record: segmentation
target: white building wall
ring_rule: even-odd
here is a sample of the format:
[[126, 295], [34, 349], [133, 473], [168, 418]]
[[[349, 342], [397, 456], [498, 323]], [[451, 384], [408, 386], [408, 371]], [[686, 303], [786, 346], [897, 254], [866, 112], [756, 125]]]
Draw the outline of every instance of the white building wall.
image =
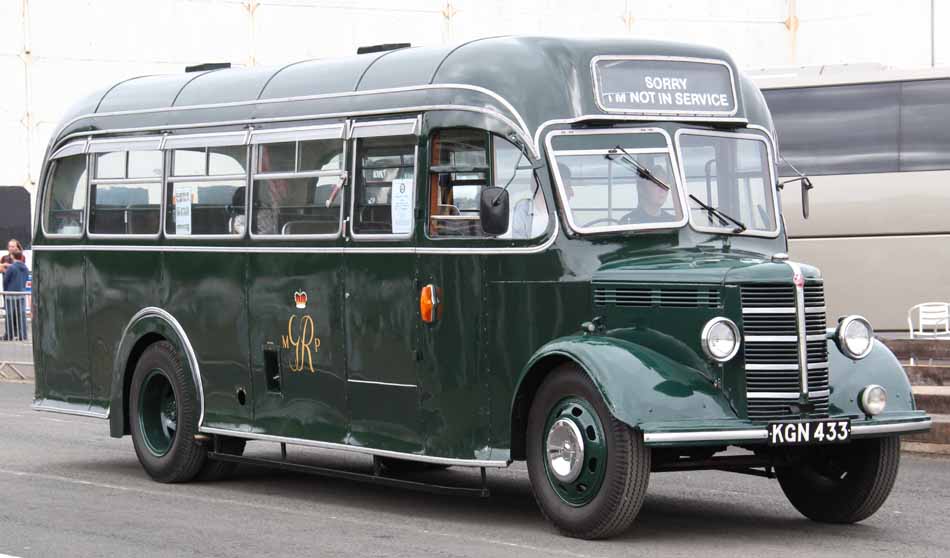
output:
[[[309, 58], [354, 54], [356, 46], [389, 42], [430, 45], [504, 34], [535, 34], [593, 37], [622, 36], [714, 44], [731, 52], [741, 66], [753, 68], [871, 62], [900, 67], [918, 67], [931, 65], [930, 23], [931, 0], [433, 0], [0, 0], [0, 185], [23, 185], [33, 189], [49, 135], [69, 104], [87, 93], [135, 75], [181, 72], [186, 64], [225, 61], [243, 65], [278, 64]], [[950, 0], [935, 0], [935, 65], [950, 65]]]

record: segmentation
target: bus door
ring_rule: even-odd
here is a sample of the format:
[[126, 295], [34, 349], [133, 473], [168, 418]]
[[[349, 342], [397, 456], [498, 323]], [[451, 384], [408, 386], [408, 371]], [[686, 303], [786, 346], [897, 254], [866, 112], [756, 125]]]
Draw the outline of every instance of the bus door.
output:
[[417, 119], [353, 124], [352, 132], [353, 168], [350, 207], [350, 237], [345, 258], [345, 320], [347, 367], [347, 391], [350, 414], [350, 444], [404, 452], [419, 452], [424, 448], [417, 364], [416, 342], [419, 324], [414, 238], [417, 143]]
[[288, 437], [344, 443], [347, 431], [343, 304], [342, 212], [344, 205], [344, 155], [343, 124], [290, 131], [257, 131], [252, 135], [254, 176], [250, 193], [251, 214], [250, 231], [253, 247], [249, 254], [248, 284], [251, 366], [254, 389], [255, 428], [264, 433]]
[[431, 134], [425, 196], [425, 240], [418, 259], [418, 281], [425, 306], [433, 302], [431, 314], [423, 316], [420, 337], [420, 376], [427, 395], [422, 401], [426, 427], [427, 454], [464, 459], [486, 458], [477, 451], [489, 446], [488, 391], [480, 342], [484, 334], [482, 309], [486, 255], [461, 252], [496, 241], [483, 234], [479, 217], [479, 199], [482, 189], [490, 184], [492, 159], [489, 155], [492, 138], [485, 130], [451, 128], [436, 131]]

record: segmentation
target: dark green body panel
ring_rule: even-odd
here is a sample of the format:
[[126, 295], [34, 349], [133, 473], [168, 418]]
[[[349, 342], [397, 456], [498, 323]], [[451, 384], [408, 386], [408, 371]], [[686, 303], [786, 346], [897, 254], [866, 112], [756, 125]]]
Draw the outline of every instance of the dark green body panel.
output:
[[120, 339], [116, 334], [116, 326], [122, 327], [129, 322], [130, 318], [143, 307], [162, 307], [162, 291], [155, 286], [163, 284], [162, 269], [162, 254], [153, 252], [118, 253], [114, 252], [89, 252], [86, 257], [86, 273], [85, 300], [87, 332], [91, 357], [90, 371], [92, 386], [91, 402], [94, 407], [109, 408], [111, 396], [113, 365]]
[[424, 443], [416, 362], [416, 339], [419, 322], [414, 255], [402, 253], [385, 255], [358, 253], [346, 255], [346, 288], [349, 295], [345, 301], [348, 380], [347, 391], [350, 403], [350, 443], [359, 446], [378, 447], [411, 453], [422, 451]]
[[[344, 314], [343, 256], [339, 254], [299, 254], [253, 253], [248, 256], [247, 284], [249, 308], [253, 309], [250, 321], [250, 361], [254, 398], [254, 431], [264, 434], [306, 438], [311, 437], [332, 442], [344, 442], [347, 430], [346, 369]], [[269, 390], [265, 378], [264, 347], [282, 348], [282, 338], [288, 335], [291, 316], [294, 320], [292, 335], [299, 337], [302, 333], [300, 320], [309, 314], [315, 326], [314, 336], [320, 340], [319, 348], [312, 354], [313, 373], [307, 365], [301, 371], [298, 360], [294, 349], [280, 351], [280, 390]], [[293, 296], [297, 291], [306, 293], [308, 298], [305, 310], [296, 308]]]
[[[143, 344], [160, 337], [173, 342], [203, 395], [204, 427], [256, 436], [319, 442], [454, 459], [506, 461], [522, 457], [524, 406], [550, 366], [572, 360], [589, 374], [618, 418], [646, 432], [747, 429], [743, 359], [716, 366], [702, 353], [698, 334], [710, 317], [725, 316], [742, 325], [738, 284], [792, 282], [792, 268], [769, 258], [787, 249], [784, 229], [775, 238], [711, 235], [686, 227], [669, 231], [579, 237], [566, 229], [544, 146], [545, 133], [558, 129], [596, 127], [659, 127], [671, 134], [685, 126], [765, 135], [773, 126], [761, 94], [722, 51], [666, 42], [507, 37], [474, 41], [455, 48], [412, 49], [297, 65], [129, 80], [80, 102], [55, 135], [49, 153], [73, 138], [127, 128], [177, 133], [338, 123], [346, 118], [421, 117], [414, 236], [407, 240], [383, 241], [344, 238], [312, 241], [160, 239], [122, 242], [148, 248], [140, 252], [105, 251], [106, 240], [45, 238], [41, 227], [35, 235], [37, 401], [68, 409], [109, 411], [113, 436], [125, 434], [126, 396], [132, 367]], [[524, 142], [551, 217], [546, 234], [534, 240], [432, 239], [426, 236], [427, 139], [431, 130], [455, 126], [479, 128]], [[594, 101], [589, 59], [602, 53], [724, 59], [737, 75], [737, 114], [729, 121], [653, 122], [603, 114]], [[856, 391], [869, 383], [882, 384], [891, 395], [888, 412], [877, 420], [917, 415], [903, 369], [883, 345], [859, 363], [846, 358], [831, 343], [831, 414], [858, 417]], [[594, 305], [594, 288], [622, 284], [710, 288], [721, 293], [719, 306], [698, 308], [605, 308]], [[314, 371], [289, 369], [301, 362], [283, 340], [309, 315], [320, 347], [312, 354]], [[430, 282], [442, 290], [441, 317], [433, 324], [420, 322], [419, 289]], [[280, 387], [267, 384], [265, 349], [279, 349]], [[598, 319], [599, 330], [584, 335], [580, 324]], [[306, 309], [293, 304], [297, 291], [308, 294]], [[818, 271], [803, 265], [805, 279], [818, 280]], [[129, 324], [138, 311], [158, 308]], [[216, 122], [230, 122], [219, 128], [195, 128]]]

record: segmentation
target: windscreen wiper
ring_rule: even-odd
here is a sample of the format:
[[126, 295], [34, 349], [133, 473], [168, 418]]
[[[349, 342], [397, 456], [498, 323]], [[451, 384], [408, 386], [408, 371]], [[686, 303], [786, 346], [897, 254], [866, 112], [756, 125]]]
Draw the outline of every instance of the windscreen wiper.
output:
[[[648, 180], [669, 191], [671, 187], [657, 177], [628, 153], [625, 149], [618, 145], [605, 156], [608, 160], [612, 161], [617, 160], [631, 168], [641, 177]], [[732, 233], [738, 234], [747, 230], [746, 225], [715, 208], [706, 204], [692, 194], [688, 196], [713, 216], [717, 217], [725, 226], [731, 223], [735, 225]], [[623, 154], [621, 157], [617, 157], [615, 152], [619, 152]]]
[[[618, 145], [604, 156], [611, 161], [618, 161], [624, 164], [638, 174], [642, 178], [649, 180], [658, 186], [670, 192], [671, 187], [653, 174], [653, 173], [629, 154], [625, 149]], [[622, 156], [617, 156], [617, 152], [622, 153]]]
[[712, 215], [716, 216], [723, 225], [728, 225], [730, 222], [735, 225], [732, 231], [735, 235], [743, 232], [748, 229], [744, 224], [718, 209], [708, 205], [694, 195], [690, 193], [689, 197], [695, 202]]

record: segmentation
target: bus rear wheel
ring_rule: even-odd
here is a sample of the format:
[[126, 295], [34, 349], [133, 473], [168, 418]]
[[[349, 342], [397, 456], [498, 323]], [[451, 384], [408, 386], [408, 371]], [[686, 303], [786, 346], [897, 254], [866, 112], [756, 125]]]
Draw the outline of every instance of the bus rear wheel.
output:
[[613, 417], [596, 388], [586, 374], [576, 364], [561, 365], [547, 377], [536, 394], [529, 413], [527, 430], [527, 465], [533, 493], [542, 512], [560, 532], [572, 537], [591, 539], [607, 538], [625, 532], [635, 520], [646, 494], [649, 479], [651, 458], [650, 450], [644, 446], [641, 434]]
[[851, 441], [847, 445], [805, 448], [803, 453], [790, 456], [790, 465], [776, 469], [776, 475], [783, 491], [794, 507], [805, 516], [814, 521], [828, 523], [853, 523], [861, 521], [873, 515], [887, 499], [893, 487], [899, 467], [900, 455], [900, 440], [896, 436]]
[[191, 481], [200, 471], [207, 461], [207, 449], [196, 441], [199, 403], [190, 373], [185, 369], [175, 348], [165, 340], [151, 345], [144, 351], [137, 364], [132, 378], [129, 401], [130, 409], [130, 427], [135, 451], [145, 471], [156, 481], [168, 483]]

